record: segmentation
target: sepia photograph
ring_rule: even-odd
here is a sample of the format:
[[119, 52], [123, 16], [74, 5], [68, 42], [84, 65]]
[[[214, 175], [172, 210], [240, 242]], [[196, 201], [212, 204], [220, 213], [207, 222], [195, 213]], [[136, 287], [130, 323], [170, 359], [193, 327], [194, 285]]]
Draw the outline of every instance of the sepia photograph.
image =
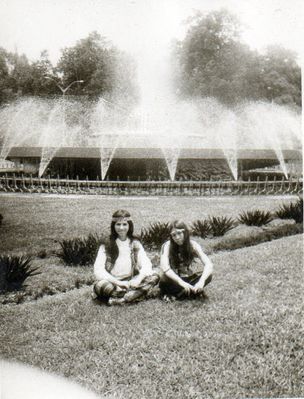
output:
[[77, 0], [0, 0], [0, 399], [185, 399], [304, 398], [303, 294], [303, 169], [302, 82], [304, 1], [298, 0]]

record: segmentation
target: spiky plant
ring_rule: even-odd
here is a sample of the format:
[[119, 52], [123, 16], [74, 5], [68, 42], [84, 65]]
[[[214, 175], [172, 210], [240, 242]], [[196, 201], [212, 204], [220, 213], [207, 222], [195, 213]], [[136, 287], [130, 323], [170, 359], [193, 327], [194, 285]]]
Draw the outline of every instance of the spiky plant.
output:
[[192, 224], [191, 229], [191, 233], [195, 236], [202, 237], [200, 238], [205, 238], [209, 235], [211, 234], [211, 227], [209, 221], [210, 220], [197, 220]]
[[272, 219], [272, 213], [268, 211], [255, 210], [251, 211], [243, 212], [239, 215], [238, 220], [241, 224], [245, 224], [249, 226], [260, 226], [265, 225], [271, 221]]
[[214, 216], [209, 218], [209, 222], [213, 236], [223, 236], [225, 233], [233, 228], [235, 223], [233, 219], [232, 218], [224, 217], [218, 217]]
[[286, 204], [281, 205], [277, 212], [275, 214], [278, 218], [285, 219], [293, 219], [298, 223], [303, 223], [303, 198], [299, 198], [295, 203], [293, 202]]
[[17, 290], [21, 289], [26, 279], [31, 276], [34, 276], [41, 273], [38, 267], [31, 267], [32, 257], [27, 255], [18, 256], [2, 255], [0, 258], [0, 292], [3, 293]]
[[58, 257], [61, 258], [66, 265], [73, 265], [77, 266], [82, 265], [90, 265], [94, 263], [98, 250], [99, 246], [104, 242], [104, 238], [93, 234], [89, 234], [87, 238], [79, 237], [60, 241], [61, 250], [57, 254]]
[[171, 226], [169, 222], [161, 223], [163, 222], [154, 222], [156, 223], [151, 223], [148, 228], [143, 228], [141, 231], [140, 237], [143, 244], [144, 245], [151, 249], [159, 249], [164, 242], [169, 238], [171, 229]]

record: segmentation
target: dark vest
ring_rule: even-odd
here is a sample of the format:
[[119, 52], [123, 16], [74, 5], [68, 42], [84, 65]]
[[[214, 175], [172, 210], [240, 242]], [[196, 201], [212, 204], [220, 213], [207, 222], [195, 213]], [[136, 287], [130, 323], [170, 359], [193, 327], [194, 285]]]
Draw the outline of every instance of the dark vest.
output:
[[[132, 273], [132, 277], [139, 273], [138, 258], [138, 254], [140, 249], [140, 245], [139, 241], [135, 240], [133, 240], [130, 244], [131, 255]], [[105, 267], [107, 272], [111, 273], [112, 270], [114, 266], [114, 264], [109, 254], [107, 254]]]
[[169, 260], [170, 266], [175, 273], [181, 277], [189, 277], [199, 272], [203, 272], [203, 266], [200, 260], [196, 254], [195, 252], [192, 260], [188, 260], [188, 261], [183, 259], [180, 253], [178, 255], [178, 263], [176, 264], [173, 263], [173, 258], [172, 260], [171, 256]]

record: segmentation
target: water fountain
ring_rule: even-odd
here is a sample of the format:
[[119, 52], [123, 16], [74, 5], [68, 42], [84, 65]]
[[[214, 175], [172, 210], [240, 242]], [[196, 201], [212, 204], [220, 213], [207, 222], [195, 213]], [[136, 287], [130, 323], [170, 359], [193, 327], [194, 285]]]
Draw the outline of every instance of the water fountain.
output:
[[300, 115], [286, 107], [264, 102], [244, 103], [229, 109], [212, 98], [185, 100], [178, 99], [171, 84], [169, 63], [166, 59], [167, 49], [157, 49], [157, 57], [148, 47], [143, 53], [138, 66], [138, 81], [140, 89], [141, 101], [137, 107], [130, 109], [129, 105], [123, 106], [119, 103], [101, 98], [97, 101], [88, 101], [82, 98], [72, 100], [67, 96], [63, 96], [59, 99], [24, 98], [0, 110], [0, 136], [2, 140], [0, 159], [7, 159], [12, 147], [41, 147], [41, 160], [39, 170], [39, 176], [43, 175], [61, 147], [72, 147], [99, 148], [101, 177], [105, 179], [112, 160], [118, 147], [131, 148], [139, 138], [146, 149], [151, 147], [160, 149], [166, 162], [170, 178], [174, 181], [178, 162], [184, 149], [193, 146], [190, 142], [195, 137], [195, 148], [220, 150], [224, 155], [234, 180], [238, 178], [238, 158], [241, 150], [274, 150], [282, 171], [287, 178], [288, 172], [284, 157], [284, 150], [302, 150]]
[[290, 109], [286, 107], [281, 106], [270, 103], [257, 102], [248, 104], [240, 113], [240, 120], [246, 122], [245, 127], [249, 134], [243, 136], [243, 146], [248, 146], [249, 148], [272, 149], [275, 153], [280, 165], [282, 171], [287, 179], [288, 173], [283, 153], [283, 149], [302, 149], [302, 144], [300, 135], [301, 129], [301, 123], [300, 116]]
[[10, 151], [13, 146], [18, 146], [25, 142], [29, 144], [37, 145], [33, 139], [38, 133], [35, 128], [37, 125], [46, 124], [45, 119], [45, 108], [43, 102], [36, 101], [34, 98], [28, 98], [26, 99], [20, 100], [8, 106], [5, 106], [0, 109], [0, 137], [2, 140], [2, 144], [0, 148], [0, 159], [6, 159]]
[[162, 103], [162, 107], [154, 108], [155, 113], [146, 113], [141, 108], [125, 114], [111, 106], [105, 106], [104, 101], [84, 104], [80, 101], [69, 102], [68, 97], [58, 100], [24, 99], [0, 110], [1, 124], [0, 129], [2, 140], [0, 159], [6, 159], [12, 147], [41, 147], [41, 163], [38, 171], [41, 177], [60, 147], [96, 147], [100, 149], [101, 175], [104, 180], [117, 148], [122, 147], [128, 148], [128, 140], [132, 144], [137, 137], [144, 137], [145, 145], [160, 148], [166, 161], [171, 181], [174, 180], [177, 164], [183, 149], [188, 147], [188, 136], [195, 137], [197, 147], [201, 148], [220, 149], [224, 154], [234, 179], [238, 178], [237, 163], [239, 151], [243, 149], [268, 149], [274, 151], [283, 172], [287, 178], [288, 172], [285, 162], [283, 150], [289, 149], [301, 151], [300, 116], [295, 112], [282, 106], [264, 103], [250, 103], [241, 105], [233, 110], [225, 108], [213, 99], [202, 99], [196, 102], [174, 102]]

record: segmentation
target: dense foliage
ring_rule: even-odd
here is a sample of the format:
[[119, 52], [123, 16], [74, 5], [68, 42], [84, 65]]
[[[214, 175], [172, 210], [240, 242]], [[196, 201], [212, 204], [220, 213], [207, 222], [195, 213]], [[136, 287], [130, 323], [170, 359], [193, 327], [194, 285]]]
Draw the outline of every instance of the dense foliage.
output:
[[91, 265], [94, 263], [99, 247], [104, 240], [103, 238], [93, 234], [89, 234], [88, 237], [82, 238], [74, 238], [60, 241], [61, 250], [58, 254], [58, 257], [61, 258], [66, 265], [74, 266], [85, 265]]
[[241, 224], [245, 224], [249, 226], [260, 226], [265, 225], [271, 221], [272, 219], [272, 213], [268, 211], [254, 210], [252, 211], [243, 212], [239, 215], [238, 219]]
[[191, 231], [193, 236], [198, 236], [202, 238], [206, 238], [211, 232], [211, 228], [210, 224], [208, 220], [198, 220], [192, 223]]
[[223, 235], [234, 227], [235, 223], [233, 219], [228, 217], [218, 216], [220, 217], [213, 216], [209, 218], [209, 222], [212, 234], [216, 237], [223, 236]]
[[34, 276], [40, 273], [37, 268], [31, 266], [32, 257], [24, 255], [20, 256], [16, 256], [2, 255], [0, 258], [0, 293], [3, 293], [11, 291], [16, 291], [21, 289], [26, 279], [31, 276]]
[[109, 97], [124, 93], [125, 98], [132, 102], [136, 96], [132, 80], [135, 68], [131, 60], [123, 53], [118, 50], [96, 32], [92, 32], [85, 38], [78, 41], [74, 46], [63, 49], [57, 65], [52, 65], [47, 51], [43, 51], [38, 61], [30, 62], [25, 55], [20, 55], [16, 53], [11, 53], [0, 47], [0, 104], [12, 101], [23, 95], [37, 95], [41, 96], [48, 95], [62, 95], [60, 85], [64, 90], [74, 81], [83, 81], [83, 83], [74, 83], [68, 90], [68, 94], [76, 95], [97, 96], [101, 95]]
[[143, 228], [141, 231], [140, 239], [145, 246], [150, 249], [159, 249], [164, 242], [169, 238], [171, 229], [171, 224], [168, 222], [163, 223], [159, 222], [154, 222], [156, 223], [149, 223], [151, 224], [147, 228]]
[[293, 219], [298, 223], [303, 223], [303, 198], [299, 198], [296, 203], [292, 202], [289, 204], [285, 204], [281, 205], [276, 214], [277, 217], [283, 219]]
[[[251, 50], [241, 39], [242, 24], [235, 16], [223, 8], [206, 14], [198, 13], [189, 20], [188, 30], [184, 39], [173, 44], [172, 63], [175, 67], [177, 91], [182, 97], [214, 97], [224, 104], [232, 105], [244, 100], [256, 100], [273, 101], [279, 104], [286, 104], [297, 107], [301, 106], [301, 71], [295, 53], [278, 45], [269, 46], [264, 54]], [[104, 95], [108, 98], [123, 98], [125, 104], [133, 104], [138, 95], [136, 81], [136, 68], [133, 60], [127, 55], [120, 51], [97, 32], [92, 32], [85, 38], [81, 39], [73, 46], [63, 49], [57, 65], [52, 65], [46, 50], [42, 51], [39, 60], [29, 61], [24, 54], [12, 53], [0, 47], [0, 104], [7, 103], [23, 95], [61, 95], [60, 87], [66, 88], [73, 82], [81, 80], [85, 82], [71, 85], [68, 94], [94, 96]], [[47, 75], [54, 80], [45, 79]]]
[[243, 100], [258, 100], [273, 101], [279, 104], [301, 105], [301, 71], [296, 58], [296, 54], [291, 51], [276, 45], [267, 48], [266, 53], [262, 55], [252, 50], [242, 42], [240, 36], [241, 24], [236, 17], [224, 9], [217, 11], [213, 11], [206, 15], [199, 13], [191, 19], [186, 37], [176, 44], [174, 60], [179, 59], [176, 82], [182, 96], [215, 97], [221, 102], [229, 105], [238, 103]]

